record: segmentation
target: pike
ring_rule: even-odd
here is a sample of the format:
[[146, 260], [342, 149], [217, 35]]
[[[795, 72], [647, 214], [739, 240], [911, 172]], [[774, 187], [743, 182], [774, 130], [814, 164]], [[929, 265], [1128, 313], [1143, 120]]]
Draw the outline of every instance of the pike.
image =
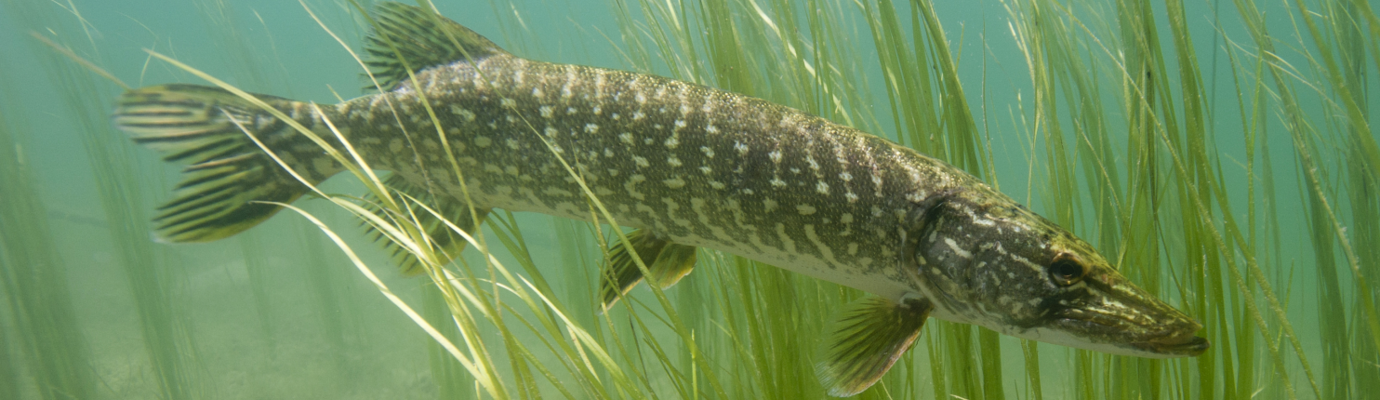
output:
[[[1195, 335], [1202, 325], [1129, 282], [1092, 246], [957, 168], [892, 142], [779, 104], [703, 86], [646, 74], [528, 60], [510, 54], [478, 34], [425, 8], [385, 2], [377, 6], [375, 30], [365, 44], [383, 91], [325, 107], [264, 95], [252, 96], [322, 137], [331, 137], [327, 119], [373, 168], [392, 171], [388, 187], [428, 201], [455, 225], [474, 233], [493, 207], [590, 221], [586, 196], [595, 196], [621, 224], [634, 228], [627, 247], [613, 245], [600, 290], [605, 309], [644, 278], [634, 253], [659, 285], [670, 286], [694, 269], [698, 247], [723, 251], [873, 294], [845, 306], [830, 329], [816, 372], [832, 396], [852, 396], [871, 386], [910, 348], [928, 317], [978, 325], [1012, 336], [1114, 354], [1156, 358], [1196, 356], [1208, 349], [1208, 341]], [[289, 203], [309, 191], [262, 148], [313, 185], [345, 169], [319, 145], [251, 101], [219, 88], [175, 84], [130, 90], [119, 99], [112, 120], [136, 142], [166, 153], [165, 160], [189, 164], [171, 199], [155, 219], [157, 235], [168, 242], [206, 242], [231, 236], [266, 220], [281, 208], [265, 202]], [[454, 258], [464, 247], [436, 217], [417, 212], [443, 254]], [[418, 273], [420, 262], [394, 247], [404, 272]]]

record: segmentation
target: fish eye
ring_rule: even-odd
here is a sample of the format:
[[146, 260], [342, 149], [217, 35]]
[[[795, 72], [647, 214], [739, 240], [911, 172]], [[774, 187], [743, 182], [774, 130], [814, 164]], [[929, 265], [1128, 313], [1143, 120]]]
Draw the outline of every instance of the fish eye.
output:
[[1069, 286], [1081, 281], [1086, 273], [1084, 266], [1072, 257], [1066, 254], [1059, 254], [1047, 270], [1052, 280], [1057, 284], [1061, 286]]

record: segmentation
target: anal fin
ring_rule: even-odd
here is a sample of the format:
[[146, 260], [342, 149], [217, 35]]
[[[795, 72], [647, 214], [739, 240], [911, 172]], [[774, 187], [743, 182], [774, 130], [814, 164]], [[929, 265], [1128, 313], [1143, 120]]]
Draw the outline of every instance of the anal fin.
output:
[[832, 396], [845, 397], [856, 395], [876, 383], [913, 344], [930, 313], [934, 308], [931, 302], [925, 299], [907, 300], [903, 303], [897, 303], [881, 297], [867, 297], [848, 303], [831, 326], [825, 344], [823, 359], [816, 366], [816, 374]]
[[[636, 230], [627, 234], [628, 241], [651, 274], [653, 279], [662, 289], [670, 287], [692, 271], [696, 261], [696, 247], [679, 244], [660, 238], [644, 230]], [[644, 278], [642, 271], [634, 260], [633, 255], [619, 240], [610, 249], [610, 263], [602, 270], [600, 290], [602, 306], [606, 310], [633, 287]]]
[[[415, 224], [430, 239], [430, 248], [435, 255], [438, 263], [444, 265], [457, 258], [467, 245], [466, 241], [449, 226], [446, 221], [471, 234], [475, 233], [491, 209], [475, 207], [473, 215], [463, 200], [441, 193], [434, 193], [425, 187], [413, 184], [398, 175], [392, 175], [384, 181], [385, 186], [416, 199], [436, 212], [435, 214], [422, 208], [409, 200], [403, 200], [404, 211], [409, 214], [396, 216], [399, 223]], [[372, 226], [366, 224], [366, 229], [371, 238], [381, 243], [405, 276], [410, 276], [422, 273], [424, 269], [421, 260], [412, 252], [388, 238]], [[365, 207], [376, 213], [381, 211], [377, 198], [367, 195]]]

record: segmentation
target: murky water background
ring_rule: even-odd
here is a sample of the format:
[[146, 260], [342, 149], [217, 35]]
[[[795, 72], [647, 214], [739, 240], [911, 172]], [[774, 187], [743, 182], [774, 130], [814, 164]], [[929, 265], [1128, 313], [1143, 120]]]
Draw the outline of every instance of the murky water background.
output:
[[[325, 103], [359, 95], [364, 84], [358, 63], [296, 2], [269, 0], [220, 1], [0, 0], [0, 129], [8, 132], [11, 148], [0, 149], [12, 172], [34, 184], [28, 191], [0, 187], [0, 208], [37, 205], [0, 222], [8, 240], [0, 249], [7, 284], [0, 308], [0, 398], [156, 398], [174, 392], [193, 398], [415, 398], [475, 396], [473, 388], [457, 394], [438, 388], [439, 355], [427, 336], [377, 292], [326, 237], [299, 217], [282, 214], [240, 236], [208, 244], [156, 245], [135, 221], [146, 221], [177, 180], [178, 169], [132, 143], [108, 125], [108, 112], [120, 88], [67, 59], [31, 36], [31, 32], [69, 49], [132, 86], [203, 81], [149, 56], [145, 49], [165, 54], [249, 91]], [[1327, 399], [1340, 386], [1363, 388], [1362, 380], [1377, 374], [1375, 347], [1365, 347], [1363, 308], [1357, 306], [1353, 274], [1339, 249], [1332, 265], [1319, 265], [1313, 231], [1332, 229], [1308, 215], [1308, 191], [1282, 111], [1271, 106], [1262, 117], [1266, 160], [1257, 146], [1255, 163], [1271, 162], [1274, 186], [1249, 188], [1276, 191], [1274, 213], [1251, 222], [1275, 219], [1283, 240], [1270, 242], [1263, 227], [1247, 232], [1270, 255], [1262, 270], [1281, 302]], [[941, 2], [935, 6], [957, 60], [959, 75], [981, 131], [988, 135], [993, 169], [1002, 190], [1044, 213], [1057, 198], [1072, 196], [1091, 204], [1090, 194], [1049, 193], [1047, 170], [1032, 155], [1043, 151], [1044, 137], [1032, 138], [1034, 95], [1026, 62], [1010, 29], [1008, 11], [1000, 2]], [[489, 1], [455, 0], [436, 4], [443, 14], [483, 34], [518, 55], [541, 60], [631, 69], [612, 7], [604, 2], [541, 0]], [[1248, 33], [1233, 15], [1231, 3], [1185, 2], [1209, 110], [1208, 130], [1216, 132], [1210, 151], [1239, 222], [1244, 225], [1248, 185], [1265, 167], [1246, 172], [1247, 148], [1240, 133], [1242, 118], [1234, 79], [1252, 81], [1251, 71], [1232, 70], [1226, 49], [1250, 46]], [[560, 223], [542, 215], [518, 216], [535, 265], [567, 279], [552, 282], [555, 293], [574, 298], [589, 293], [599, 255], [584, 224]], [[348, 216], [323, 201], [307, 199], [297, 203], [332, 224], [394, 290], [415, 306], [441, 312], [438, 301], [426, 299], [430, 280], [401, 277]], [[852, 3], [828, 7], [854, 13], [837, 19], [854, 35], [841, 40], [859, 52], [862, 77], [871, 87], [876, 133], [895, 139], [897, 131], [866, 22]], [[80, 353], [76, 365], [66, 367], [71, 380], [45, 381], [40, 336], [58, 333], [25, 329], [49, 317], [20, 291], [23, 286], [41, 296], [66, 296], [45, 306], [69, 308], [69, 322], [45, 325], [67, 330], [63, 345]], [[1324, 356], [1327, 304], [1319, 269], [1335, 269], [1346, 323], [1341, 335], [1360, 344], [1344, 366], [1332, 367]], [[304, 2], [355, 51], [367, 30], [350, 4], [329, 0]], [[1063, 381], [1078, 353], [1055, 346], [1040, 346], [1048, 398], [1071, 398], [1078, 392]], [[1282, 50], [1299, 45], [1300, 24], [1292, 4], [1261, 2]], [[1018, 340], [1002, 338], [1005, 396], [1022, 399], [1029, 389]], [[1320, 158], [1334, 206], [1344, 218], [1352, 215], [1341, 163]], [[1255, 381], [1264, 397], [1284, 396], [1257, 332]], [[1324, 156], [1345, 154], [1350, 144], [1332, 131], [1340, 118], [1321, 117], [1317, 139]], [[1312, 86], [1294, 84], [1310, 115], [1338, 114]], [[1286, 367], [1302, 398], [1314, 398], [1295, 355], [1285, 349]], [[1307, 79], [1320, 79], [1307, 58], [1286, 49], [1279, 56]], [[1162, 249], [1166, 263], [1179, 263], [1187, 250], [1169, 234]], [[181, 372], [157, 372], [150, 346], [173, 350], [163, 356]], [[149, 288], [157, 289], [162, 311], [151, 318], [141, 300]], [[1124, 132], [1128, 110], [1111, 108], [1108, 132]], [[339, 177], [325, 187], [338, 193], [361, 193], [361, 185]], [[1094, 41], [1076, 51], [1091, 58], [1116, 58]], [[1375, 74], [1377, 54], [1362, 49], [1364, 73]], [[45, 243], [42, 254], [36, 257], [14, 247], [19, 243]], [[1075, 228], [1091, 239], [1098, 228], [1090, 217]], [[1160, 31], [1167, 32], [1163, 6], [1153, 6]], [[1116, 81], [1102, 82], [1102, 94], [1122, 93]], [[891, 392], [897, 398], [931, 397], [927, 385], [913, 395]], [[55, 278], [18, 270], [65, 270]], [[1376, 94], [1375, 79], [1354, 90]], [[111, 193], [120, 193], [129, 203], [110, 205]], [[176, 375], [180, 389], [170, 390], [164, 377]], [[58, 265], [33, 266], [34, 257], [49, 259]], [[1123, 148], [1126, 138], [1111, 134], [1113, 147]], [[1378, 108], [1372, 102], [1361, 111], [1373, 118]], [[1241, 299], [1231, 291], [1227, 300], [1240, 310]], [[1380, 243], [1351, 242], [1367, 252]], [[1185, 377], [1204, 373], [1185, 363]], [[72, 387], [45, 387], [45, 382], [67, 382]], [[1128, 156], [1106, 162], [1129, 164]], [[1178, 62], [1168, 49], [1165, 63]], [[916, 364], [929, 362], [913, 351]]]

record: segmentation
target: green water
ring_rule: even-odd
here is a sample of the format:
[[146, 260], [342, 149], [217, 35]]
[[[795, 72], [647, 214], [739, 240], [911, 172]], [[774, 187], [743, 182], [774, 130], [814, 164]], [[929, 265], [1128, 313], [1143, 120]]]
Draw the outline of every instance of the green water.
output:
[[[865, 398], [1205, 398], [1362, 399], [1380, 389], [1380, 327], [1363, 291], [1380, 276], [1380, 154], [1374, 153], [1380, 65], [1380, 19], [1365, 1], [1189, 1], [1180, 3], [1079, 1], [937, 2], [736, 0], [712, 1], [436, 1], [439, 11], [525, 58], [658, 73], [772, 99], [897, 140], [960, 165], [1093, 242], [1131, 278], [1202, 321], [1214, 348], [1200, 358], [1160, 361], [1108, 356], [1019, 340], [958, 324], [929, 323], [913, 350]], [[812, 354], [831, 312], [858, 293], [717, 253], [702, 253], [697, 271], [659, 299], [646, 286], [634, 290], [632, 306], [597, 315], [596, 271], [602, 257], [594, 225], [519, 214], [512, 225], [490, 224], [486, 237], [497, 260], [549, 298], [530, 302], [490, 284], [473, 285], [506, 305], [501, 317], [457, 324], [431, 279], [400, 277], [351, 215], [321, 198], [296, 203], [328, 224], [397, 295], [440, 329], [467, 355], [483, 354], [491, 371], [477, 380], [370, 283], [326, 235], [297, 214], [285, 213], [237, 237], [207, 244], [170, 245], [152, 242], [147, 221], [177, 180], [178, 169], [129, 141], [107, 121], [120, 87], [31, 36], [46, 38], [131, 86], [204, 81], [143, 51], [165, 54], [243, 89], [326, 104], [361, 94], [361, 66], [299, 3], [276, 0], [217, 1], [0, 0], [0, 321], [0, 398], [481, 398], [490, 397], [601, 398], [824, 398], [812, 374]], [[368, 24], [347, 1], [309, 0], [304, 5], [356, 52]], [[523, 285], [490, 274], [477, 251], [467, 251], [464, 271], [514, 287]], [[365, 185], [342, 176], [323, 186], [327, 193], [363, 194]]]

